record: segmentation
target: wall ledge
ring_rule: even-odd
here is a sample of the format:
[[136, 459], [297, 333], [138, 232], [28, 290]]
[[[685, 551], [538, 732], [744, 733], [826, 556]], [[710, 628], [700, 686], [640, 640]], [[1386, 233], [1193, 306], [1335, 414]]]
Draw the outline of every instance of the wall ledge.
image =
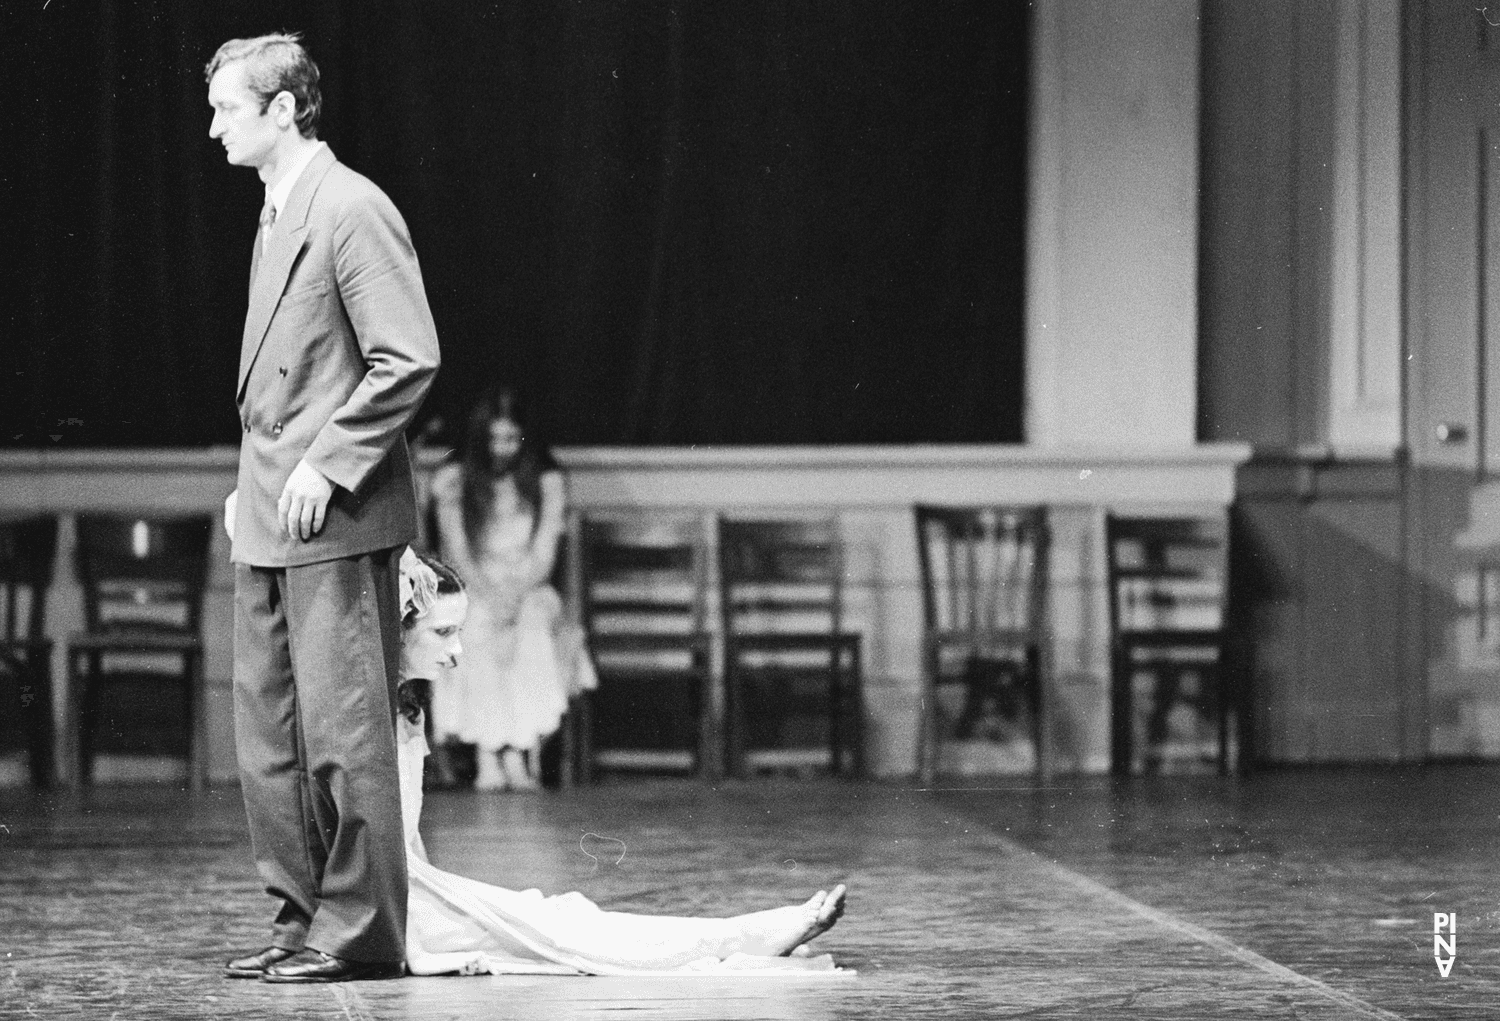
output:
[[[1219, 442], [1182, 446], [1043, 446], [999, 444], [917, 444], [895, 445], [628, 447], [605, 446], [558, 447], [554, 453], [565, 467], [587, 469], [742, 467], [850, 468], [907, 466], [962, 467], [978, 465], [1072, 466], [1077, 465], [1237, 465], [1251, 456], [1251, 445], [1237, 442]], [[0, 450], [0, 472], [179, 470], [229, 470], [237, 467], [239, 447], [223, 445], [207, 447], [161, 448], [87, 448]]]

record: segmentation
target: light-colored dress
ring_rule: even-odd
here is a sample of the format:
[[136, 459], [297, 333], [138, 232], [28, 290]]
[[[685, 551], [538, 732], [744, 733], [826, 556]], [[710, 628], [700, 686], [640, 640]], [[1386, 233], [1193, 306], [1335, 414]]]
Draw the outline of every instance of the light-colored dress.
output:
[[560, 474], [544, 475], [541, 520], [516, 494], [513, 486], [498, 485], [492, 512], [473, 548], [462, 533], [461, 510], [452, 495], [458, 488], [451, 479], [435, 487], [443, 549], [465, 575], [471, 605], [463, 635], [464, 654], [453, 683], [435, 686], [431, 711], [437, 738], [453, 736], [491, 752], [507, 746], [523, 749], [534, 747], [557, 729], [572, 696], [598, 685], [581, 628], [567, 617], [559, 594], [547, 581], [562, 525], [564, 499]]
[[799, 975], [852, 975], [834, 966], [831, 956], [796, 958], [724, 953], [738, 934], [728, 920], [639, 915], [603, 910], [578, 892], [546, 897], [538, 890], [512, 891], [445, 872], [429, 864], [418, 828], [422, 803], [422, 766], [428, 750], [420, 720], [415, 724], [402, 717], [397, 720], [403, 818], [409, 873], [407, 963], [412, 974], [586, 974], [609, 975], [732, 973]]

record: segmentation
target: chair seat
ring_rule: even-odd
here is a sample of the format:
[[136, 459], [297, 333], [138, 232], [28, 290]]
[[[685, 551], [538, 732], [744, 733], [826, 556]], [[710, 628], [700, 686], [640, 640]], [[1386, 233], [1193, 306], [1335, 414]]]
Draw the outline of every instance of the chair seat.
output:
[[630, 664], [598, 663], [596, 667], [601, 675], [601, 680], [622, 681], [650, 680], [656, 678], [691, 678], [706, 681], [710, 679], [710, 671], [706, 665], [675, 666], [668, 664]]
[[1007, 629], [929, 629], [924, 636], [929, 646], [944, 647], [966, 647], [980, 649], [1002, 646], [1023, 647], [1035, 644], [1040, 638], [1033, 630]]
[[1223, 640], [1223, 632], [1219, 630], [1188, 630], [1133, 632], [1127, 630], [1117, 636], [1117, 642], [1123, 646], [1132, 647], [1216, 646]]
[[76, 632], [70, 636], [68, 643], [70, 649], [76, 651], [148, 651], [187, 652], [200, 651], [202, 647], [201, 637], [195, 634], [149, 626], [130, 625], [109, 627], [96, 632]]
[[29, 655], [34, 654], [44, 656], [49, 655], [54, 644], [51, 639], [0, 639], [0, 654], [20, 652]]
[[818, 650], [836, 646], [841, 649], [857, 649], [862, 637], [859, 633], [843, 632], [832, 634], [826, 632], [812, 633], [789, 633], [737, 634], [726, 638], [726, 648], [732, 651]]
[[707, 650], [711, 644], [708, 634], [698, 632], [687, 632], [680, 634], [632, 632], [594, 632], [590, 637], [590, 645], [593, 650], [656, 651]]

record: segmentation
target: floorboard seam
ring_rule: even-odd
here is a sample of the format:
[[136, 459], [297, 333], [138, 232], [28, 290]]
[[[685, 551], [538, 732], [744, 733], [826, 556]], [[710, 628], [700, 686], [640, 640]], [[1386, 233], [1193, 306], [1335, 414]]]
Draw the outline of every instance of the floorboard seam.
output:
[[1010, 838], [990, 832], [985, 835], [1016, 855], [1029, 859], [1042, 870], [1077, 890], [1103, 899], [1120, 908], [1159, 926], [1178, 932], [1233, 959], [1284, 981], [1305, 987], [1363, 1016], [1381, 1021], [1407, 1021], [1403, 1017], [1264, 957], [1212, 931], [1136, 900], [1041, 855]]

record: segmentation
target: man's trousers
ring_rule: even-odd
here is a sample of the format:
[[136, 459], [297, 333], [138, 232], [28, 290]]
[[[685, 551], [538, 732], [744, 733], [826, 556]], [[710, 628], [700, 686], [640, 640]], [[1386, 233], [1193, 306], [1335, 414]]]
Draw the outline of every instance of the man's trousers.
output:
[[272, 944], [289, 950], [314, 949], [359, 963], [403, 961], [407, 880], [394, 723], [402, 637], [397, 603], [400, 547], [335, 560], [280, 569], [235, 564], [234, 704], [237, 751], [254, 857], [269, 894], [282, 902], [273, 926]]

